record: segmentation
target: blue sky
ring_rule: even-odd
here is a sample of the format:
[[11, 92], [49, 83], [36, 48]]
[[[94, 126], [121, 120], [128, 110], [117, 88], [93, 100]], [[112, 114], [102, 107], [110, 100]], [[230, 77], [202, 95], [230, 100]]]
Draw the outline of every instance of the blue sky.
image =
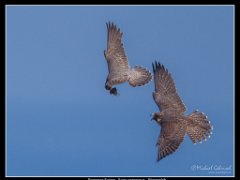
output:
[[[234, 174], [233, 155], [234, 99], [233, 26], [233, 6], [94, 6], [8, 6], [6, 10], [7, 26], [6, 44], [7, 50], [6, 66], [7, 94], [6, 100], [7, 112], [7, 159], [7, 176], [223, 176], [230, 176]], [[142, 65], [152, 71], [151, 63], [156, 60], [164, 64], [172, 74], [179, 93], [187, 108], [186, 116], [196, 109], [204, 112], [209, 118], [214, 126], [213, 136], [202, 144], [193, 145], [187, 135], [184, 141], [176, 152], [157, 163], [157, 149], [155, 145], [161, 129], [155, 122], [151, 121], [150, 113], [159, 111], [152, 98], [153, 86], [153, 81], [145, 86], [134, 88], [125, 83], [118, 86], [120, 97], [111, 96], [105, 89], [104, 85], [107, 74], [107, 66], [103, 53], [106, 47], [106, 24], [109, 20], [116, 23], [123, 33], [123, 43], [131, 66]], [[230, 167], [230, 171], [222, 171], [217, 168]], [[212, 172], [205, 169], [212, 166]]]

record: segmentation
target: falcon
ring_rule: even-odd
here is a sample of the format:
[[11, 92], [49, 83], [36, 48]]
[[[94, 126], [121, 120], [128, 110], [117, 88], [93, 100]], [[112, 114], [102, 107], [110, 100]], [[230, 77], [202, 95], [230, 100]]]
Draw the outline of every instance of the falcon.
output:
[[104, 52], [104, 55], [107, 62], [108, 67], [108, 71], [109, 73], [106, 79], [105, 85], [105, 89], [109, 91], [111, 95], [118, 95], [118, 92], [116, 88], [112, 86], [126, 82], [128, 82], [132, 87], [141, 86], [147, 84], [151, 79], [152, 81], [152, 76], [151, 74], [147, 69], [140, 66], [136, 66], [133, 68], [131, 68], [128, 62], [128, 59], [124, 50], [122, 41], [122, 37], [123, 33], [120, 30], [114, 23], [108, 22], [107, 25], [107, 48]]
[[174, 81], [171, 75], [168, 71], [163, 65], [158, 62], [152, 63], [154, 75], [155, 91], [153, 94], [153, 98], [158, 107], [161, 112], [152, 113], [152, 120], [154, 120], [160, 125], [161, 129], [159, 137], [157, 141], [158, 151], [157, 161], [175, 152], [183, 141], [186, 133], [190, 138], [193, 143], [200, 142], [200, 143], [208, 137], [210, 138], [210, 134], [212, 134], [213, 127], [205, 114], [197, 110], [193, 111], [190, 115], [186, 116], [184, 114], [186, 108], [180, 97], [177, 92]]

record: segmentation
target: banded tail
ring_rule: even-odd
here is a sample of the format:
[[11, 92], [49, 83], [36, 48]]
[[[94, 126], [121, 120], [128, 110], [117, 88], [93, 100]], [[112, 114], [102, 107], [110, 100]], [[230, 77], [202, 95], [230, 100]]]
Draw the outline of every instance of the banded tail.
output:
[[137, 86], [141, 86], [146, 84], [150, 81], [152, 80], [152, 76], [151, 72], [144, 68], [140, 66], [136, 66], [132, 69], [131, 69], [128, 82], [129, 82], [130, 85], [134, 87]]
[[210, 122], [204, 114], [205, 113], [199, 112], [197, 110], [193, 112], [188, 116], [188, 120], [187, 133], [189, 136], [191, 140], [195, 145], [197, 140], [199, 142], [201, 143], [202, 140], [205, 140], [205, 142], [207, 137], [211, 138], [210, 137], [210, 134], [212, 134], [213, 127], [210, 123]]

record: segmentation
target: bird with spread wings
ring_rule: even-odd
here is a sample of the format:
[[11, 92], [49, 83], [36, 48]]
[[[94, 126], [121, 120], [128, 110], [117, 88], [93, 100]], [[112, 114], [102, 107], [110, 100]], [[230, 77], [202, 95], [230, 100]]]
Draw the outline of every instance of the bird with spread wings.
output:
[[130, 68], [130, 66], [128, 62], [128, 59], [126, 55], [123, 47], [122, 38], [123, 33], [120, 30], [114, 23], [109, 22], [108, 24], [107, 22], [107, 48], [104, 52], [104, 55], [108, 65], [108, 71], [109, 73], [106, 80], [105, 85], [106, 90], [110, 90], [110, 94], [117, 95], [118, 93], [116, 87], [111, 87], [113, 86], [121, 83], [128, 82], [132, 87], [141, 86], [147, 84], [152, 78], [151, 74], [147, 69], [140, 66], [135, 66], [134, 68]]
[[213, 127], [207, 117], [201, 112], [197, 110], [193, 112], [187, 116], [184, 115], [186, 108], [180, 97], [177, 92], [174, 81], [167, 69], [163, 65], [158, 62], [156, 62], [152, 64], [153, 66], [154, 78], [155, 88], [155, 92], [153, 92], [153, 98], [160, 110], [160, 112], [152, 113], [152, 119], [156, 121], [161, 127], [161, 131], [156, 145], [158, 146], [158, 154], [157, 161], [175, 152], [183, 141], [186, 133], [188, 134], [191, 140], [194, 144], [198, 141], [200, 143], [212, 134]]

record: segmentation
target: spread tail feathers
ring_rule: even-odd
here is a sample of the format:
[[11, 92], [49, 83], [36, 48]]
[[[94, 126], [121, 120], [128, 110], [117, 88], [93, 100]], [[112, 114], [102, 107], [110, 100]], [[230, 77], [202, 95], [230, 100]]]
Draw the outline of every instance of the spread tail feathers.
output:
[[202, 139], [203, 140], [207, 141], [206, 140], [207, 137], [210, 137], [210, 133], [211, 134], [213, 133], [211, 132], [213, 128], [210, 122], [207, 118], [202, 112], [194, 111], [188, 116], [188, 120], [187, 133], [189, 136], [191, 140], [194, 144], [198, 141], [201, 143]]
[[148, 70], [144, 68], [139, 66], [135, 66], [131, 71], [130, 74], [129, 79], [128, 81], [130, 85], [134, 87], [137, 86], [141, 86], [147, 84], [151, 79], [152, 81], [152, 76], [150, 72], [149, 70], [148, 72]]

